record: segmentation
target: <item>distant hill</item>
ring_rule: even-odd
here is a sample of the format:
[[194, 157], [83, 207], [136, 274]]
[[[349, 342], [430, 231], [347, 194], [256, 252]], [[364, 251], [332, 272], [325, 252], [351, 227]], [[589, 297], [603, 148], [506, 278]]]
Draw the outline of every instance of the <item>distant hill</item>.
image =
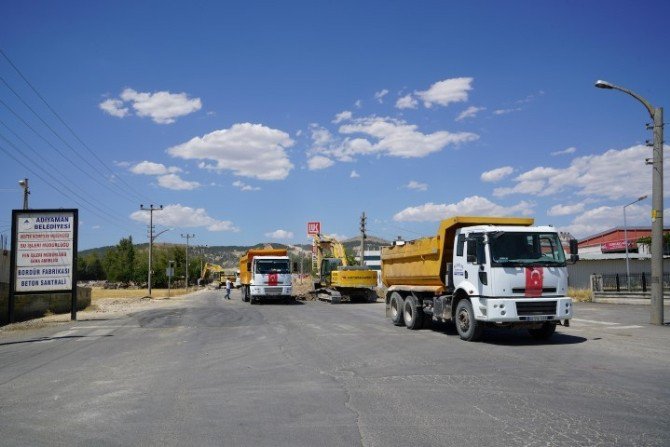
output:
[[[251, 246], [215, 246], [189, 245], [189, 257], [203, 257], [205, 261], [222, 266], [225, 268], [236, 268], [240, 258], [248, 250], [252, 248], [262, 248], [267, 245], [271, 245], [275, 248], [287, 248], [291, 256], [298, 257], [303, 256], [306, 258], [311, 256], [311, 244], [307, 244], [287, 245], [274, 242], [270, 243], [261, 243]], [[116, 246], [105, 246], [84, 250], [78, 252], [78, 256], [85, 257], [94, 253], [100, 258], [104, 258], [107, 252]], [[366, 250], [376, 250], [383, 245], [392, 245], [389, 241], [373, 236], [369, 236], [366, 240]], [[346, 249], [351, 252], [357, 253], [360, 243], [360, 238], [350, 238], [342, 242]], [[158, 243], [157, 241], [154, 245], [154, 249], [160, 249], [160, 247], [170, 247], [176, 245], [184, 246], [186, 244]], [[148, 243], [134, 244], [137, 251], [148, 250]]]

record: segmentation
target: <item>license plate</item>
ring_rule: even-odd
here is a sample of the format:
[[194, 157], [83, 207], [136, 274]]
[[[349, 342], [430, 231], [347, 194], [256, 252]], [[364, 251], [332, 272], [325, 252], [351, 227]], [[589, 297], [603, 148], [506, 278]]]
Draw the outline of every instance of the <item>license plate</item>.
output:
[[528, 316], [527, 319], [529, 321], [546, 321], [548, 317], [544, 316]]

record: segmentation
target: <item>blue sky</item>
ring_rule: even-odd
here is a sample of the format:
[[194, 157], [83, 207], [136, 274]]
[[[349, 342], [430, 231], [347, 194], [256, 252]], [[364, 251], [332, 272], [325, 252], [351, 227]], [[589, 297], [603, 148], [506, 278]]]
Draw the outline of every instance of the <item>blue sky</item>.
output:
[[[620, 92], [595, 89], [594, 82], [599, 78], [632, 89], [657, 106], [670, 105], [667, 75], [670, 63], [664, 52], [670, 45], [667, 2], [636, 1], [300, 2], [78, 2], [4, 1], [0, 7], [0, 48], [44, 99], [44, 103], [4, 57], [0, 56], [0, 163], [0, 232], [8, 235], [11, 210], [23, 205], [18, 179], [29, 177], [31, 208], [80, 208], [80, 248], [113, 244], [130, 233], [136, 242], [146, 242], [148, 213], [139, 211], [140, 204], [164, 205], [164, 210], [153, 214], [157, 232], [170, 228], [159, 241], [182, 242], [181, 234], [196, 234], [192, 243], [214, 245], [253, 244], [260, 242], [306, 243], [306, 221], [321, 220], [323, 232], [343, 237], [356, 236], [361, 212], [367, 213], [369, 234], [388, 238], [433, 235], [440, 219], [457, 214], [530, 216], [581, 238], [623, 224], [622, 206], [651, 191], [650, 148], [645, 147], [647, 114], [641, 104]], [[650, 226], [650, 198], [627, 208], [628, 225]]]

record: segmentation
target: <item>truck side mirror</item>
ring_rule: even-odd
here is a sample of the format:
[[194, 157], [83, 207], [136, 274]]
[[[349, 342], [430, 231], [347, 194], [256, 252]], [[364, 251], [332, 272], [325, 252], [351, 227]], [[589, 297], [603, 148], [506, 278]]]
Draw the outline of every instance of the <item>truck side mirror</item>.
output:
[[579, 260], [578, 249], [578, 241], [575, 239], [571, 239], [569, 243], [570, 251], [571, 255], [570, 256], [570, 263], [574, 264], [575, 263]]
[[484, 242], [482, 239], [478, 239], [476, 243], [476, 263], [480, 265], [484, 264], [486, 263], [485, 246]]

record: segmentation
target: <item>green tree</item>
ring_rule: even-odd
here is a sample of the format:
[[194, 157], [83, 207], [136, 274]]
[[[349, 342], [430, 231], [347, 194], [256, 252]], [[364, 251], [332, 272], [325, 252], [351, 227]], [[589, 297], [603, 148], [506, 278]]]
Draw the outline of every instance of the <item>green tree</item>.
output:
[[103, 264], [107, 272], [108, 279], [111, 281], [128, 283], [135, 279], [136, 257], [135, 247], [132, 242], [132, 235], [127, 238], [122, 238], [117, 246], [108, 251], [107, 255]]

